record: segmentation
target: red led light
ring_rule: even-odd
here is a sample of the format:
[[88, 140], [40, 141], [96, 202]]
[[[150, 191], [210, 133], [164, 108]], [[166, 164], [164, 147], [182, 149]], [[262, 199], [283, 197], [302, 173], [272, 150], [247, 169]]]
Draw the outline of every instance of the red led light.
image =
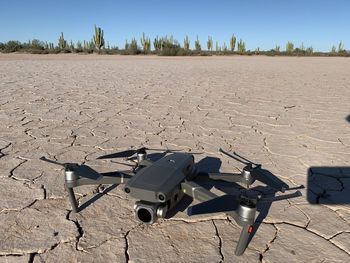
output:
[[248, 233], [250, 234], [251, 232], [252, 234], [253, 228], [251, 225], [248, 229]]

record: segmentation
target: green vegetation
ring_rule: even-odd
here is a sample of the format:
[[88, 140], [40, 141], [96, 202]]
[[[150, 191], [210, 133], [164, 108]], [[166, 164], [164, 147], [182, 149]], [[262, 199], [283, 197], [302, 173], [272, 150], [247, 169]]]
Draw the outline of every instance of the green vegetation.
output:
[[212, 51], [213, 46], [213, 42], [212, 37], [208, 36], [207, 45], [207, 49], [208, 51]]
[[141, 38], [141, 46], [142, 44], [144, 54], [148, 54], [150, 52], [151, 48], [151, 43], [150, 38], [146, 37], [145, 38], [145, 34], [144, 32]]
[[292, 53], [294, 49], [294, 44], [293, 43], [288, 41], [286, 45], [286, 53], [288, 54], [292, 54]]
[[241, 38], [237, 45], [237, 47], [239, 54], [244, 54], [246, 51], [245, 43]]
[[103, 31], [100, 27], [96, 27], [96, 24], [95, 27], [95, 33], [93, 37], [93, 41], [96, 48], [100, 53], [101, 48], [104, 47], [105, 43], [104, 38], [103, 34], [104, 35]]
[[63, 50], [66, 49], [67, 43], [65, 39], [64, 38], [63, 32], [61, 32], [61, 36], [59, 37], [58, 44], [59, 49]]
[[232, 53], [234, 51], [236, 43], [236, 38], [233, 34], [230, 40], [230, 46]]
[[48, 42], [44, 42], [37, 39], [30, 40], [22, 43], [15, 40], [11, 40], [5, 43], [0, 43], [0, 53], [23, 52], [37, 54], [75, 53], [86, 53], [111, 54], [134, 55], [142, 54], [146, 55], [151, 54], [165, 56], [187, 56], [195, 55], [199, 56], [214, 55], [233, 55], [237, 54], [244, 55], [291, 56], [345, 56], [350, 57], [350, 51], [345, 49], [344, 41], [340, 41], [337, 45], [332, 45], [330, 52], [315, 52], [312, 46], [306, 47], [303, 42], [299, 47], [295, 48], [295, 45], [290, 41], [287, 42], [285, 51], [281, 51], [279, 44], [269, 50], [262, 50], [258, 47], [251, 51], [246, 49], [246, 43], [241, 39], [237, 42], [237, 37], [233, 34], [230, 39], [228, 48], [225, 42], [221, 43], [215, 40], [215, 51], [214, 48], [214, 39], [209, 35], [206, 44], [206, 50], [202, 50], [202, 47], [198, 35], [194, 41], [194, 49], [190, 47], [191, 40], [187, 34], [183, 41], [183, 46], [180, 45], [178, 41], [171, 36], [160, 37], [156, 36], [153, 41], [153, 49], [151, 45], [151, 39], [144, 32], [140, 39], [140, 47], [135, 37], [130, 42], [126, 40], [124, 48], [120, 50], [115, 46], [110, 46], [109, 42], [105, 42], [103, 30], [95, 25], [91, 40], [79, 40], [75, 42], [71, 39], [68, 43], [62, 31], [56, 43]]
[[158, 37], [158, 36], [154, 39], [153, 43], [154, 47], [154, 50], [158, 53], [160, 52], [161, 48], [161, 41]]
[[190, 41], [187, 35], [184, 40], [184, 50], [188, 51], [190, 48]]
[[201, 50], [201, 46], [198, 38], [198, 34], [197, 37], [197, 38], [195, 42], [195, 50], [198, 52], [202, 51]]

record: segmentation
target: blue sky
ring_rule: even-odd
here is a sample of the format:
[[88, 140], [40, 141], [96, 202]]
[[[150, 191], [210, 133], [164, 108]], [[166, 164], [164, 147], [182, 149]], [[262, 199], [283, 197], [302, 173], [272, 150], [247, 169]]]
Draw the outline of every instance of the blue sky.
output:
[[17, 1], [2, 1], [0, 11], [0, 42], [11, 40], [25, 41], [35, 38], [56, 43], [62, 30], [67, 40], [88, 40], [92, 38], [94, 23], [104, 29], [105, 39], [112, 45], [123, 47], [126, 39], [131, 39], [134, 35], [138, 41], [143, 31], [153, 39], [157, 35], [173, 35], [182, 44], [186, 34], [190, 37], [192, 47], [197, 34], [204, 48], [208, 35], [221, 44], [225, 41], [228, 46], [230, 36], [234, 34], [246, 42], [247, 49], [253, 50], [258, 47], [267, 51], [279, 44], [283, 50], [287, 41], [291, 41], [298, 47], [303, 42], [305, 46], [313, 46], [315, 50], [329, 51], [333, 44], [337, 45], [342, 39], [346, 49], [350, 49], [350, 1], [344, 0], [298, 0], [290, 1], [278, 0], [214, 1], [189, 1], [135, 1], [96, 1], [84, 0], [68, 1], [21, 0]]

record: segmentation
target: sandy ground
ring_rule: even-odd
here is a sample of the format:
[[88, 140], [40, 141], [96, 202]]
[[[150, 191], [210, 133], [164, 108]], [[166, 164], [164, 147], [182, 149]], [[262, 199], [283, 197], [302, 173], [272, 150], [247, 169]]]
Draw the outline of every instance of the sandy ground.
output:
[[[350, 112], [350, 59], [342, 58], [224, 57], [149, 57], [78, 55], [0, 55], [0, 262], [263, 262], [350, 262], [350, 252], [350, 124], [347, 119]], [[64, 187], [63, 173], [60, 167], [37, 160], [43, 155], [60, 161], [83, 162], [101, 172], [126, 167], [107, 161], [95, 160], [99, 155], [142, 145], [171, 148], [203, 152], [195, 157], [205, 171], [237, 172], [243, 165], [217, 152], [219, 147], [236, 152], [257, 163], [293, 187], [300, 185], [308, 186], [308, 176], [312, 176], [316, 203], [312, 206], [307, 199], [307, 189], [302, 189], [302, 197], [275, 202], [269, 208], [245, 254], [240, 257], [234, 257], [234, 250], [241, 228], [223, 214], [189, 217], [180, 209], [172, 218], [160, 220], [152, 226], [141, 225], [134, 219], [133, 208], [134, 200], [129, 200], [120, 186], [110, 189], [78, 214], [72, 213]], [[80, 204], [89, 200], [104, 187], [77, 187]], [[220, 189], [225, 192], [235, 191], [231, 186]], [[215, 164], [206, 161], [205, 157], [216, 160]]]

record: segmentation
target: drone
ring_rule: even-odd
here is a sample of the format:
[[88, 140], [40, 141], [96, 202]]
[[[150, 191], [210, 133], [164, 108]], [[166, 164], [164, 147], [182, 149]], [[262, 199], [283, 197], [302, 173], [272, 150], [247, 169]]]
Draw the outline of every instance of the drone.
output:
[[228, 194], [218, 196], [200, 184], [202, 180], [214, 182], [221, 181], [232, 183], [239, 183], [249, 188], [255, 181], [259, 181], [272, 188], [277, 192], [284, 192], [291, 189], [288, 185], [278, 178], [265, 173], [260, 164], [253, 163], [236, 153], [232, 155], [220, 148], [219, 151], [225, 155], [245, 164], [241, 173], [205, 173], [198, 171], [193, 153], [164, 150], [163, 158], [153, 161], [147, 155], [147, 150], [160, 150], [143, 147], [138, 149], [133, 149], [101, 156], [96, 159], [105, 159], [122, 158], [134, 162], [131, 170], [100, 173], [85, 164], [69, 163], [62, 163], [42, 157], [39, 159], [64, 167], [65, 179], [65, 184], [73, 212], [79, 212], [79, 208], [73, 188], [84, 185], [117, 184], [124, 184], [124, 191], [136, 200], [134, 207], [135, 216], [137, 220], [145, 224], [154, 224], [158, 218], [165, 218], [168, 212], [174, 208], [182, 199], [186, 195], [202, 203], [190, 206], [187, 210], [188, 215], [223, 212], [234, 220], [242, 229], [235, 251], [235, 255], [239, 256], [243, 254], [253, 234], [253, 229], [257, 214], [257, 205], [261, 202], [271, 202], [301, 196], [300, 191], [290, 194], [285, 194], [280, 196], [263, 198], [261, 194], [250, 196], [243, 192], [237, 196]]

